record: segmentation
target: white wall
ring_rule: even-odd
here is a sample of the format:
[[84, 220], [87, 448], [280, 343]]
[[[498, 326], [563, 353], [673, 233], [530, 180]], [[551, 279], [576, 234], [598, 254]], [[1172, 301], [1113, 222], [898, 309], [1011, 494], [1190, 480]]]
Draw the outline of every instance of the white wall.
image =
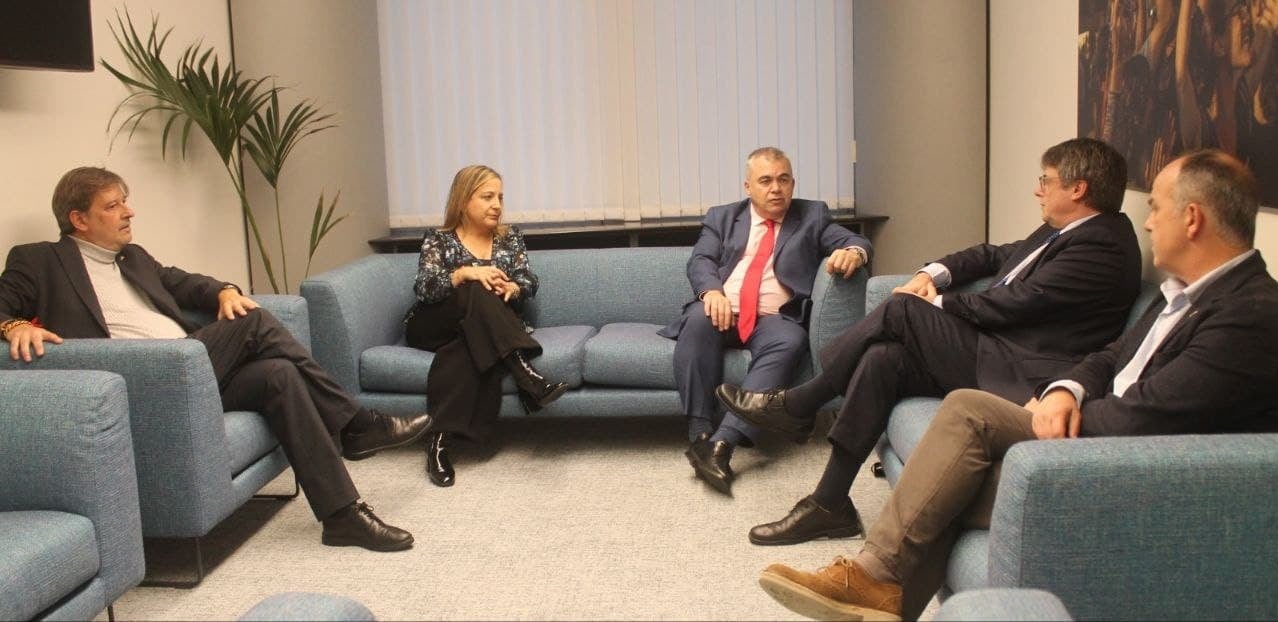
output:
[[[990, 242], [999, 243], [1018, 240], [1041, 223], [1033, 195], [1041, 153], [1051, 145], [1077, 135], [1077, 66], [1078, 2], [1026, 2], [1022, 0], [990, 0]], [[1258, 218], [1256, 246], [1269, 258], [1271, 274], [1278, 274], [1278, 213], [1262, 212]], [[1128, 191], [1122, 209], [1134, 222], [1146, 261], [1146, 278], [1156, 278], [1149, 264], [1148, 235], [1140, 228], [1148, 212], [1148, 193]]]
[[985, 240], [986, 132], [984, 109], [986, 97], [985, 2], [937, 2], [933, 0], [860, 0], [854, 4], [855, 128], [858, 157], [856, 165], [856, 201], [858, 212], [890, 216], [875, 237], [875, 274], [904, 273], [915, 269], [923, 262]]
[[[310, 271], [315, 274], [371, 253], [367, 240], [388, 234], [387, 185], [383, 134], [376, 2], [342, 0], [230, 0], [237, 66], [249, 76], [277, 75], [279, 85], [292, 87], [280, 99], [290, 107], [297, 97], [308, 97], [336, 116], [330, 120], [338, 126], [305, 139], [290, 156], [281, 178], [281, 205], [289, 267], [289, 291], [296, 293], [304, 269], [310, 228], [317, 198], [322, 191], [328, 201], [338, 189], [342, 192], [336, 213], [350, 215], [323, 240]], [[250, 192], [259, 226], [271, 249], [276, 276], [282, 278], [274, 216], [274, 203], [266, 183], [250, 170]], [[256, 290], [271, 291], [254, 248], [252, 258]]]
[[[128, 93], [119, 81], [100, 67], [90, 74], [0, 68], [0, 134], [4, 143], [0, 155], [0, 183], [5, 191], [5, 212], [0, 229], [0, 249], [6, 250], [17, 244], [59, 238], [49, 203], [54, 185], [65, 171], [80, 165], [104, 166], [122, 175], [130, 185], [132, 207], [138, 212], [134, 225], [134, 240], [148, 249], [161, 262], [247, 284], [248, 270], [239, 204], [217, 155], [200, 140], [193, 140], [187, 161], [171, 152], [167, 161], [161, 159], [158, 144], [159, 124], [146, 124], [130, 141], [122, 137], [111, 150], [106, 125], [115, 107]], [[176, 56], [186, 43], [199, 39], [221, 51], [229, 51], [229, 29], [225, 3], [190, 0], [130, 0], [127, 5], [139, 29], [148, 29], [152, 13], [174, 31], [165, 50]], [[118, 66], [124, 63], [108, 27], [125, 5], [124, 1], [94, 0], [92, 7], [95, 56]]]

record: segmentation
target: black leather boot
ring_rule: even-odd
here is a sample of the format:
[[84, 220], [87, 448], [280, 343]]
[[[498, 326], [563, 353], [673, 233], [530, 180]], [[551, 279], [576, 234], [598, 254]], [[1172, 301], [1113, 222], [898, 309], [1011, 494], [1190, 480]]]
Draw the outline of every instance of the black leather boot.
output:
[[566, 384], [561, 382], [552, 383], [537, 371], [528, 361], [520, 351], [516, 350], [502, 360], [509, 370], [519, 390], [521, 402], [529, 412], [536, 412], [560, 397], [568, 388]]
[[438, 487], [451, 487], [455, 482], [455, 473], [448, 452], [446, 433], [438, 432], [430, 435], [426, 450], [427, 461], [426, 469], [429, 480]]

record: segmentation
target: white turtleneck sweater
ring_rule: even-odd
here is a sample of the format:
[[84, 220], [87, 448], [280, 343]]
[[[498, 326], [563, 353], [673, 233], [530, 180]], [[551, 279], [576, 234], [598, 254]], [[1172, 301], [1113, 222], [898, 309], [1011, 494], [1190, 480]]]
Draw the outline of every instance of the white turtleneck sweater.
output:
[[117, 253], [72, 236], [80, 249], [91, 283], [96, 294], [111, 338], [183, 338], [188, 335], [177, 322], [158, 311], [148, 297], [124, 279], [116, 262]]

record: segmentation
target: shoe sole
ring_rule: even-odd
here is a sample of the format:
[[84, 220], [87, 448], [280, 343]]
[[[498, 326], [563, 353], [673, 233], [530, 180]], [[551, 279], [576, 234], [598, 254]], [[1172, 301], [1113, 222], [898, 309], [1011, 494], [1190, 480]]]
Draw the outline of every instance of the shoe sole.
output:
[[454, 485], [456, 479], [440, 480], [432, 476], [428, 476], [428, 478], [431, 483], [438, 487], [450, 487]]
[[411, 437], [402, 441], [382, 446], [349, 453], [343, 451], [343, 456], [346, 460], [353, 461], [359, 461], [370, 457], [383, 450], [395, 448], [407, 445], [415, 442], [419, 440], [428, 433], [433, 425], [433, 420], [432, 424], [425, 427], [417, 434]]
[[749, 534], [749, 541], [755, 545], [772, 546], [779, 546], [799, 544], [818, 539], [842, 539], [862, 537], [864, 533], [862, 525], [833, 529], [821, 533], [808, 536], [779, 539], [766, 539], [758, 538], [753, 534]]
[[414, 541], [411, 537], [405, 542], [396, 544], [376, 547], [370, 546], [350, 538], [344, 538], [330, 537], [326, 535], [321, 538], [322, 545], [337, 547], [353, 546], [376, 552], [393, 552], [405, 550], [412, 548]]
[[731, 496], [730, 482], [719, 479], [705, 472], [700, 468], [693, 452], [690, 449], [685, 451], [685, 455], [698, 478], [705, 482], [715, 490], [727, 496]]
[[779, 603], [794, 612], [809, 618], [820, 620], [842, 620], [884, 622], [893, 622], [901, 620], [899, 616], [883, 611], [841, 602], [830, 598], [778, 575], [765, 571], [759, 577], [759, 584], [763, 590]]

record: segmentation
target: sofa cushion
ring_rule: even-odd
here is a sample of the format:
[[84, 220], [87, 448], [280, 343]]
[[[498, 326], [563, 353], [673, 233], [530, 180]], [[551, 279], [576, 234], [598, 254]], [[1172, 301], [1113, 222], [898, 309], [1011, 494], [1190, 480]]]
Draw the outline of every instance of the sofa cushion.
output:
[[[635, 323], [616, 323], [603, 326], [586, 344], [584, 372], [585, 381], [591, 385], [612, 386], [634, 388], [676, 389], [673, 360], [675, 341], [661, 336], [656, 332], [663, 327], [657, 324]], [[750, 360], [748, 350], [729, 348], [724, 351], [724, 382], [739, 384], [745, 376]]]
[[908, 461], [910, 455], [928, 428], [941, 402], [939, 398], [921, 397], [913, 397], [901, 400], [894, 408], [889, 419], [886, 431], [887, 440], [893, 451], [903, 462]]
[[97, 575], [99, 567], [98, 547], [92, 522], [84, 516], [56, 511], [12, 511], [0, 513], [0, 560], [0, 620], [30, 619], [73, 592]]
[[[368, 348], [360, 355], [360, 383], [363, 391], [379, 392], [425, 394], [428, 372], [435, 354], [402, 345], [388, 345]], [[539, 371], [555, 381], [568, 383], [570, 388], [578, 388], [582, 383], [582, 364], [586, 342], [597, 330], [588, 325], [537, 328], [532, 335], [543, 347], [543, 354], [531, 360]], [[503, 382], [503, 393], [513, 394], [516, 388], [508, 376]]]
[[224, 414], [224, 425], [227, 450], [230, 461], [230, 471], [234, 476], [262, 457], [274, 450], [278, 442], [271, 431], [265, 418], [256, 412], [246, 411], [229, 411]]
[[989, 530], [967, 530], [960, 535], [952, 550], [947, 569], [946, 584], [953, 593], [990, 587], [989, 580]]

